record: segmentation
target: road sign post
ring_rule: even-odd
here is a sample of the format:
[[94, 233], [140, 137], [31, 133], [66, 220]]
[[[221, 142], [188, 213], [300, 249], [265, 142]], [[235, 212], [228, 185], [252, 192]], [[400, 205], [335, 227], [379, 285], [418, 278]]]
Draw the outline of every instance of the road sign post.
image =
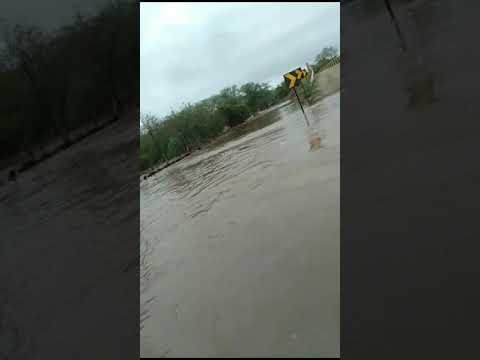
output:
[[306, 123], [309, 128], [310, 125], [308, 119], [304, 111], [302, 104], [298, 95], [295, 88], [293, 88], [293, 90], [297, 98], [298, 102], [300, 106], [305, 119]]
[[[302, 79], [307, 77], [307, 72], [300, 68], [298, 68], [286, 74], [284, 74], [284, 78], [285, 80], [288, 84], [289, 89], [293, 90], [295, 94], [302, 111], [303, 114], [307, 125], [309, 127], [310, 125], [302, 104], [298, 95], [296, 91], [296, 87], [301, 80]], [[303, 88], [303, 83], [302, 86]]]

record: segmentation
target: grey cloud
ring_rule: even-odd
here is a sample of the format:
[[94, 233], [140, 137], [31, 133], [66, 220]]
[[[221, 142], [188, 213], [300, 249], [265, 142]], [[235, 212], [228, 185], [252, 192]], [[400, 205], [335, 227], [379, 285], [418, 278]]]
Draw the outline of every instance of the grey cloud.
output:
[[[249, 81], [264, 82], [272, 81], [277, 83], [281, 81], [283, 73], [314, 59], [324, 46], [333, 45], [339, 47], [340, 29], [340, 12], [338, 3], [296, 3], [292, 4], [279, 3], [275, 4], [237, 4], [229, 6], [213, 4], [198, 4], [193, 10], [203, 11], [206, 19], [206, 23], [192, 25], [186, 24], [180, 27], [169, 27], [168, 39], [158, 39], [158, 45], [150, 49], [141, 59], [141, 110], [165, 115], [172, 108], [178, 108], [183, 102], [194, 102], [210, 96], [227, 86], [244, 83]], [[148, 32], [141, 35], [148, 37]]]

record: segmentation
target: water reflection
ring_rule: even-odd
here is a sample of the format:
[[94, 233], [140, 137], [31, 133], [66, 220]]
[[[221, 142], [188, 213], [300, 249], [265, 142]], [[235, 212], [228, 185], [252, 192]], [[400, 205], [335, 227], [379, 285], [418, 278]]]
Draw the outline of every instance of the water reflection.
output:
[[[390, 0], [393, 12], [404, 36], [408, 50], [401, 54], [399, 44], [395, 37], [395, 24], [391, 22], [384, 0], [373, 1], [354, 1], [342, 6], [342, 18], [351, 18], [355, 25], [342, 29], [350, 37], [359, 36], [361, 47], [353, 41], [349, 42], [348, 53], [341, 56], [356, 57], [357, 61], [345, 62], [342, 71], [344, 88], [360, 71], [369, 72], [359, 67], [364, 67], [366, 63], [373, 64], [382, 59], [371, 72], [380, 73], [389, 70], [389, 82], [396, 81], [393, 77], [394, 71], [389, 66], [395, 67], [395, 72], [399, 74], [401, 96], [405, 99], [405, 105], [413, 112], [432, 105], [441, 99], [440, 90], [444, 78], [458, 66], [458, 62], [451, 62], [451, 56], [446, 56], [446, 52], [455, 54], [458, 50], [454, 34], [459, 31], [461, 22], [455, 20], [461, 17], [465, 18], [466, 13], [475, 13], [475, 8], [468, 12], [462, 3], [451, 0], [421, 1], [399, 0]], [[458, 53], [457, 58], [465, 58]], [[466, 36], [458, 34], [459, 39]], [[358, 57], [365, 60], [358, 62]]]

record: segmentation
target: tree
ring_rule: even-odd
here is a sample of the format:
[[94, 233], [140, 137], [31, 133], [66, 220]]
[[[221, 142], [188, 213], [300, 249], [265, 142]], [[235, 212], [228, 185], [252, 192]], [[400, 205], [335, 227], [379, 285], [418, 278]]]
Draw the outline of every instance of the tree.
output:
[[94, 123], [98, 127], [98, 117], [112, 114], [117, 119], [124, 103], [138, 103], [138, 45], [138, 37], [132, 36], [131, 29], [138, 29], [138, 6], [130, 1], [117, 1], [108, 4], [100, 14], [86, 18], [78, 14], [71, 24], [49, 33], [41, 31], [37, 27], [6, 24], [2, 24], [3, 41], [0, 40], [0, 119], [2, 141], [0, 147], [0, 157], [8, 157], [23, 151], [30, 152], [49, 141], [63, 139], [64, 146], [69, 144], [72, 130]]
[[219, 107], [219, 111], [223, 114], [226, 119], [228, 125], [231, 127], [238, 125], [245, 121], [249, 115], [249, 110], [247, 106], [243, 104], [226, 104]]
[[336, 47], [332, 46], [328, 46], [323, 48], [321, 52], [316, 56], [314, 66], [313, 64], [314, 71], [318, 71], [319, 70], [332, 59], [338, 56], [338, 50]]
[[290, 91], [285, 83], [286, 82], [283, 82], [279, 84], [274, 88], [273, 93], [274, 100], [275, 102], [279, 102], [285, 99], [290, 93]]
[[336, 47], [332, 46], [328, 46], [323, 48], [320, 54], [318, 54], [315, 60], [318, 64], [319, 61], [325, 60], [329, 60], [337, 56], [338, 56], [338, 50]]
[[255, 113], [260, 110], [262, 110], [271, 105], [273, 99], [273, 95], [269, 85], [265, 83], [261, 84], [250, 82], [241, 86], [240, 90], [245, 98], [245, 103], [247, 106], [250, 113]]
[[170, 137], [168, 143], [167, 147], [168, 149], [168, 155], [170, 158], [175, 157], [181, 154], [182, 152], [182, 146], [181, 142], [178, 137], [172, 136], [174, 137]]
[[[53, 121], [54, 109], [49, 79], [49, 69], [48, 64], [51, 56], [48, 36], [37, 28], [32, 26], [23, 26], [17, 25], [10, 28], [5, 28], [3, 34], [5, 46], [5, 56], [12, 71], [19, 70], [23, 77], [21, 80], [24, 85], [25, 93], [25, 101], [30, 103], [37, 115], [37, 118], [43, 126], [37, 130], [43, 131], [43, 128], [54, 127], [56, 135], [60, 135], [61, 133], [59, 124]], [[22, 147], [24, 151], [30, 151], [33, 144], [36, 141], [35, 136], [36, 125], [29, 119], [25, 115], [22, 122], [21, 131], [24, 139]]]

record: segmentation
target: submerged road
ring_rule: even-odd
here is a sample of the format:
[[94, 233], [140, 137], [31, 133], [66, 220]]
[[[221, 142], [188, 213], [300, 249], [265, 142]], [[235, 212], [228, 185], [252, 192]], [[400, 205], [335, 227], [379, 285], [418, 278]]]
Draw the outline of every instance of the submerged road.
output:
[[307, 129], [297, 103], [280, 108], [234, 130], [224, 143], [176, 164], [141, 183], [141, 356], [338, 356], [340, 344], [340, 124], [340, 94], [336, 93], [306, 109], [312, 127]]

